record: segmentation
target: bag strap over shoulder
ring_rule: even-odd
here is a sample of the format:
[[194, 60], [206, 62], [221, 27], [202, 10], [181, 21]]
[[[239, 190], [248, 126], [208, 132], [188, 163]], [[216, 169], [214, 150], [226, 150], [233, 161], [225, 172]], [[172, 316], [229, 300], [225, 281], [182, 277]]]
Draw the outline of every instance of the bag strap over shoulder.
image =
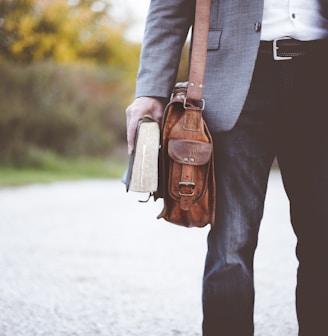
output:
[[202, 100], [204, 85], [204, 80], [206, 63], [206, 59], [208, 40], [209, 25], [210, 19], [210, 14], [211, 0], [196, 0], [196, 6], [195, 19], [193, 33], [193, 41], [189, 77], [189, 83], [187, 91], [187, 100], [196, 101], [200, 101]]

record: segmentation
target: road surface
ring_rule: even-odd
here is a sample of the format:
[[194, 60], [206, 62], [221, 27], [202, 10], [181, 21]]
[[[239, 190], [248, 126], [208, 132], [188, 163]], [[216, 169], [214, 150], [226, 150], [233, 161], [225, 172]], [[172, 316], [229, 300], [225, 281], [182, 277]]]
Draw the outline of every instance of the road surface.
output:
[[[186, 229], [155, 219], [161, 208], [161, 203], [152, 201], [144, 205], [136, 201], [144, 195], [126, 194], [122, 184], [116, 180], [94, 180], [90, 181], [66, 182], [0, 189], [0, 336], [201, 336], [201, 281], [206, 250], [206, 236], [209, 229]], [[256, 299], [255, 314], [256, 336], [297, 336], [297, 325], [294, 302], [297, 262], [295, 258], [295, 238], [289, 223], [288, 204], [278, 172], [272, 172], [270, 179], [265, 211], [255, 263], [256, 287]]]

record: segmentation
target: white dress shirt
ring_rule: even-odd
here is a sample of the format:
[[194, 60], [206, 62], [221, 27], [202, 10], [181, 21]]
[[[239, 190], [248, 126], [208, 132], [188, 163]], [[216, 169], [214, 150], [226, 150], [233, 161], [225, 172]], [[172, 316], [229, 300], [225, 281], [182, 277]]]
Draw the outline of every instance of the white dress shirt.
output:
[[282, 37], [291, 37], [300, 40], [314, 40], [328, 38], [328, 17], [324, 15], [322, 6], [318, 0], [264, 0], [264, 8], [261, 35], [261, 39], [270, 41]]

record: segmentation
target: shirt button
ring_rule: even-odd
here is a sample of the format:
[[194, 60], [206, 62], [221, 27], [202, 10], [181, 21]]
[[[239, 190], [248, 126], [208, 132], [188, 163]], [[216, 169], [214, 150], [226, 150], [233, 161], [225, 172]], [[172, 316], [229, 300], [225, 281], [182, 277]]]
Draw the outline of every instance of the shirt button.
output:
[[261, 30], [261, 22], [256, 22], [254, 25], [254, 29], [256, 32], [260, 32]]

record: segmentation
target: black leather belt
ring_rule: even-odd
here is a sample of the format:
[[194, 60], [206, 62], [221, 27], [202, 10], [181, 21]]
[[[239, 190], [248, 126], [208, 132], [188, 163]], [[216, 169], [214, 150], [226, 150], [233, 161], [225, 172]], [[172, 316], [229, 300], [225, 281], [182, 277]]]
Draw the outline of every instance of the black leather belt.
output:
[[272, 55], [274, 60], [289, 60], [295, 57], [311, 55], [317, 53], [321, 51], [328, 50], [328, 40], [324, 40], [302, 41], [286, 37], [268, 41], [261, 41], [260, 45], [259, 52], [265, 54]]

